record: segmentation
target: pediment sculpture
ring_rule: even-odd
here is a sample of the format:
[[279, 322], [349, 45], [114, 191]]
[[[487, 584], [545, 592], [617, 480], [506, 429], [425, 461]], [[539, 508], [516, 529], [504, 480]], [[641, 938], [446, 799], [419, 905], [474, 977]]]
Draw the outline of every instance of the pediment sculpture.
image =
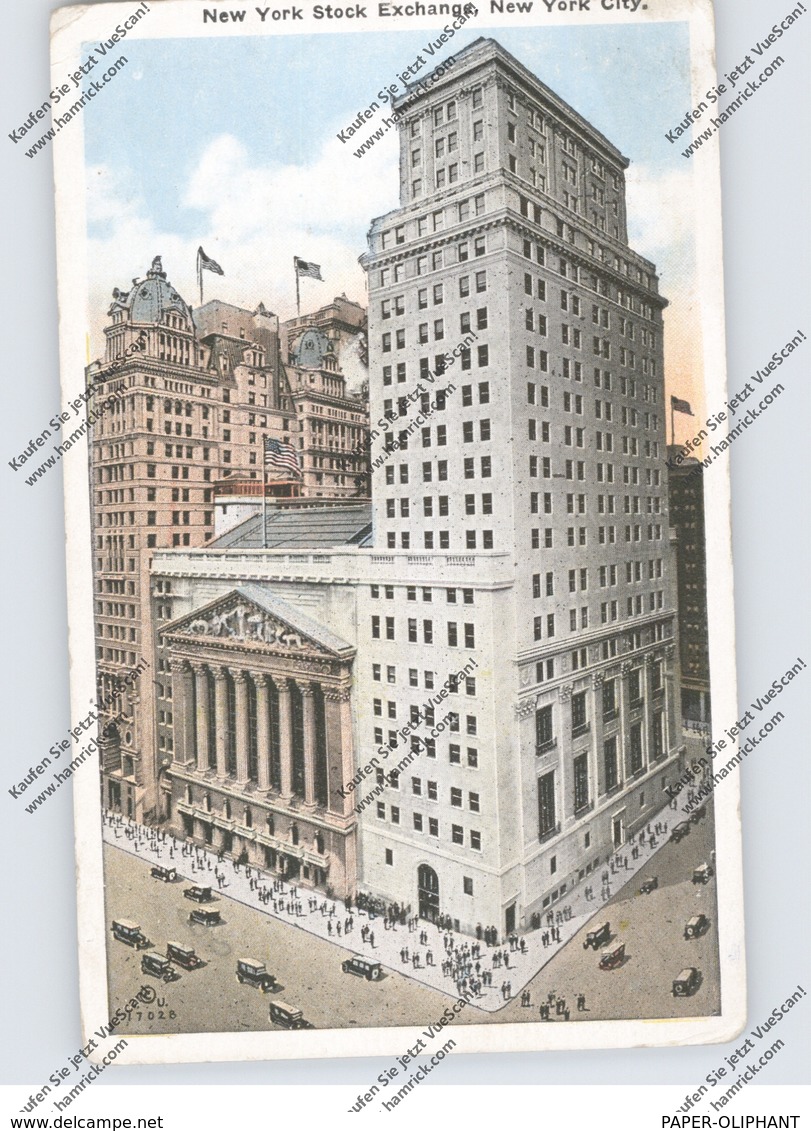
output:
[[240, 603], [229, 609], [214, 609], [196, 616], [184, 625], [182, 632], [197, 637], [211, 637], [238, 641], [269, 644], [282, 649], [294, 651], [321, 651], [319, 647], [288, 624], [257, 607], [244, 603]]

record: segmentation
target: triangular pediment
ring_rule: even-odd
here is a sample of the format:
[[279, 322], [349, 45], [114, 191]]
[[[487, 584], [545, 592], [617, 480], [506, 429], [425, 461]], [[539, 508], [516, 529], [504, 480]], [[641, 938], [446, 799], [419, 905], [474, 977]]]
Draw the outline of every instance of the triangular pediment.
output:
[[164, 627], [162, 635], [173, 639], [196, 640], [202, 643], [239, 644], [288, 655], [315, 655], [344, 659], [354, 654], [354, 647], [286, 602], [253, 584], [239, 587]]

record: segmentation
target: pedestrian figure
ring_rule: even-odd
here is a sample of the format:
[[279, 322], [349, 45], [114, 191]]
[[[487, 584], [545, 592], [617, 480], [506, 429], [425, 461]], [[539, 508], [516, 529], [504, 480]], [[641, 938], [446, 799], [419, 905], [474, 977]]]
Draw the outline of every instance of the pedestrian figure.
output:
[[586, 1010], [586, 1000], [585, 995], [581, 993], [577, 995], [577, 1011], [582, 1012]]

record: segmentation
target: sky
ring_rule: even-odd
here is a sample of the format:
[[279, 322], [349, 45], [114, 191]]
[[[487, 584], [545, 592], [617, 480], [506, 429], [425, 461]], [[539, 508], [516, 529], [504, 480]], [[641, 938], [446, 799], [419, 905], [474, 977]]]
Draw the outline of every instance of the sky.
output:
[[[430, 31], [149, 40], [126, 39], [127, 64], [83, 112], [88, 203], [91, 353], [99, 354], [112, 287], [129, 287], [132, 277], [143, 277], [154, 255], [160, 255], [171, 282], [188, 301], [196, 304], [195, 260], [198, 245], [224, 268], [224, 277], [205, 274], [206, 299], [215, 297], [253, 309], [260, 300], [283, 319], [295, 313], [294, 255], [321, 264], [324, 283], [302, 279], [302, 309], [314, 309], [342, 293], [365, 304], [365, 279], [357, 261], [365, 248], [370, 220], [398, 206], [398, 143], [395, 129], [359, 160], [353, 151], [378, 125], [385, 108], [346, 145], [335, 135], [420, 53]], [[664, 135], [691, 106], [687, 23], [461, 30], [443, 50], [438, 61], [481, 35], [490, 35], [599, 130], [632, 161], [627, 176], [630, 244], [658, 266], [661, 292], [672, 302], [666, 314], [666, 376], [671, 392], [699, 400], [700, 339], [694, 291], [693, 221], [690, 165]]]

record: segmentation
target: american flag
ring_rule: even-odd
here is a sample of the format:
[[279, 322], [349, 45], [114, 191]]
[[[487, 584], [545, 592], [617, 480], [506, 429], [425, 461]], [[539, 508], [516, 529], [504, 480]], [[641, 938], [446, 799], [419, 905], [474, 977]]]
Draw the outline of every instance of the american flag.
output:
[[286, 471], [299, 477], [301, 476], [301, 470], [296, 449], [290, 444], [271, 437], [264, 437], [264, 454], [265, 466], [275, 468]]
[[296, 256], [294, 259], [295, 270], [298, 276], [308, 277], [323, 281], [320, 266], [312, 262], [305, 261]]

